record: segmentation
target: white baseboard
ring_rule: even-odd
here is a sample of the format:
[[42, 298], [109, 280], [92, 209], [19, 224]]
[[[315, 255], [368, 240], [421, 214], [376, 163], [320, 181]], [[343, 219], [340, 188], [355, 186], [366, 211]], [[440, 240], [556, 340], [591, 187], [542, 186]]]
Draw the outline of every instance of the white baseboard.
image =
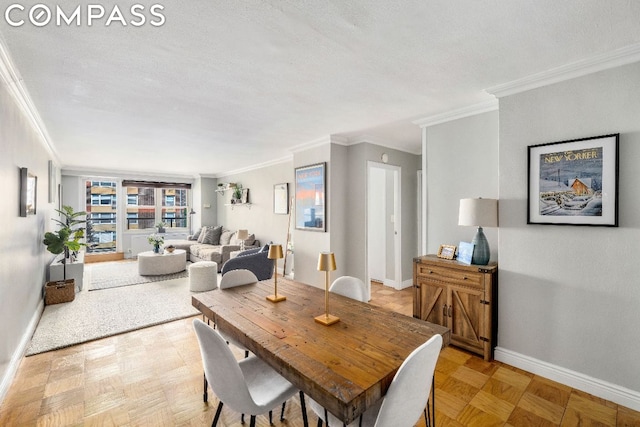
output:
[[21, 340], [12, 357], [0, 382], [0, 404], [4, 399], [9, 389], [17, 372], [27, 347], [33, 335], [44, 310], [44, 300], [41, 300], [35, 312], [30, 321], [27, 329], [23, 335]]
[[640, 411], [640, 392], [634, 391], [599, 379], [593, 378], [578, 372], [574, 371], [523, 355], [501, 347], [496, 347], [494, 356], [496, 360], [571, 387], [637, 411]]
[[391, 287], [397, 290], [401, 290], [411, 286], [413, 285], [413, 279], [409, 279], [399, 283], [393, 280], [389, 279], [384, 279], [383, 281], [383, 285], [386, 286]]

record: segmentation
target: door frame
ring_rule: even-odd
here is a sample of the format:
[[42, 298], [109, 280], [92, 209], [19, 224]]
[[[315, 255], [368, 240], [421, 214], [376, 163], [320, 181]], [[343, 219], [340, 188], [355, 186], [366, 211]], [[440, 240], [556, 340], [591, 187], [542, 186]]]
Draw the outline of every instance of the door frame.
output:
[[[394, 192], [393, 196], [394, 212], [393, 230], [394, 234], [394, 250], [393, 252], [394, 278], [384, 278], [384, 285], [392, 287], [399, 290], [402, 289], [402, 256], [402, 200], [401, 191], [402, 187], [401, 183], [402, 169], [400, 166], [393, 165], [372, 161], [367, 161], [367, 178], [366, 180], [367, 196], [366, 229], [367, 239], [366, 237], [365, 260], [368, 292], [370, 298], [370, 289], [371, 279], [369, 271], [369, 221], [368, 219], [370, 215], [369, 210], [370, 172], [372, 168], [384, 169], [393, 172], [394, 176]], [[385, 224], [389, 225], [388, 219]]]

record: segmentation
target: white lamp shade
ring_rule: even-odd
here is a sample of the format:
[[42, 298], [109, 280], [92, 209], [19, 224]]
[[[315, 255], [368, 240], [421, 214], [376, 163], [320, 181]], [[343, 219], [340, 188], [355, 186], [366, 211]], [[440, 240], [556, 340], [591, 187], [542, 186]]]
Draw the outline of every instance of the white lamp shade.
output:
[[244, 229], [239, 229], [237, 232], [237, 236], [235, 237], [239, 240], [245, 240], [249, 237], [248, 230]]
[[459, 215], [459, 225], [464, 226], [498, 227], [498, 199], [469, 198], [460, 200]]

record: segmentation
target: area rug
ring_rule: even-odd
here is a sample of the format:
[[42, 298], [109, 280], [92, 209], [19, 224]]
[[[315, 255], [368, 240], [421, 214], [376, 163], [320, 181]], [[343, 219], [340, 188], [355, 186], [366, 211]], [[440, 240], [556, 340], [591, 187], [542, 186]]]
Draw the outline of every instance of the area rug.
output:
[[[105, 289], [100, 292], [90, 292], [86, 290], [77, 293], [74, 301], [46, 306], [26, 353], [28, 356], [126, 332], [200, 314], [191, 304], [191, 297], [194, 293], [189, 290], [189, 281], [185, 278], [176, 279], [142, 284], [135, 286]], [[90, 274], [94, 266], [86, 272]]]
[[170, 280], [179, 278], [183, 278], [188, 276], [187, 270], [176, 273], [163, 275], [143, 276], [138, 274], [138, 261], [132, 261], [130, 262], [110, 262], [91, 265], [91, 276], [89, 288], [90, 291], [107, 289], [133, 285]]

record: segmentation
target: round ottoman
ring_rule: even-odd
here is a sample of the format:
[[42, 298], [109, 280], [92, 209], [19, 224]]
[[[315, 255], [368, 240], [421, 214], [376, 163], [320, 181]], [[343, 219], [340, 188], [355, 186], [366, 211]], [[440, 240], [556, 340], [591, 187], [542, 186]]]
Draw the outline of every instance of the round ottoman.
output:
[[190, 290], [193, 292], [199, 292], [212, 290], [218, 288], [217, 263], [212, 261], [200, 261], [190, 265], [189, 270], [189, 274]]

